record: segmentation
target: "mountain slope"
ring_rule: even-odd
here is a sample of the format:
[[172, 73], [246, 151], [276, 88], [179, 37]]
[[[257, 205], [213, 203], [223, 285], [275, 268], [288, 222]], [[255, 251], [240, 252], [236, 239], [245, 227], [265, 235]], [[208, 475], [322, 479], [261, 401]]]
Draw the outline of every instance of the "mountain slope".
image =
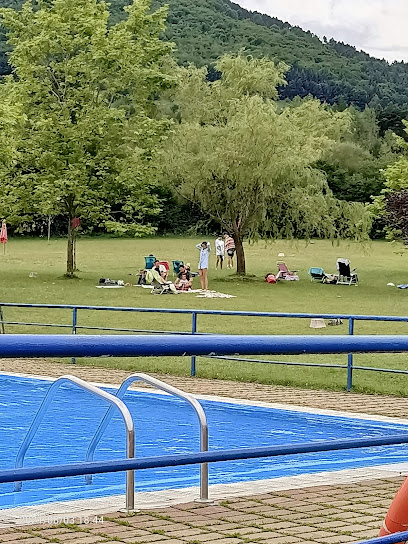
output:
[[390, 65], [385, 61], [374, 58], [347, 45], [331, 40], [327, 44], [311, 33], [268, 16], [250, 12], [227, 0], [170, 0], [166, 38], [176, 42], [178, 49], [178, 58], [181, 63], [192, 62], [198, 65], [210, 64], [225, 51], [237, 51], [243, 48], [249, 53], [258, 56], [264, 55], [277, 60], [282, 60], [289, 64], [292, 68], [288, 75], [288, 85], [286, 89], [281, 90], [281, 97], [305, 96], [310, 93], [331, 103], [351, 103], [361, 108], [370, 103], [375, 106], [408, 105], [408, 64], [398, 63]]
[[[250, 54], [268, 57], [288, 63], [292, 67], [287, 75], [288, 85], [280, 90], [280, 98], [291, 98], [310, 94], [331, 104], [354, 105], [361, 109], [368, 105], [375, 107], [377, 111], [388, 110], [383, 116], [385, 124], [392, 123], [408, 110], [408, 64], [402, 63], [389, 64], [383, 60], [376, 59], [348, 45], [332, 40], [324, 43], [317, 36], [272, 17], [248, 11], [229, 0], [168, 0], [169, 10], [165, 38], [176, 42], [178, 61], [183, 64], [192, 62], [199, 66], [212, 65], [219, 56], [226, 52], [235, 52], [243, 49]], [[123, 8], [130, 0], [110, 0], [112, 22], [116, 22], [124, 16]], [[16, 7], [21, 4], [21, 0], [0, 0], [0, 6]], [[0, 73], [6, 73], [5, 57], [1, 53], [6, 44], [2, 43], [0, 49]], [[165, 0], [153, 0], [153, 8], [162, 5]]]

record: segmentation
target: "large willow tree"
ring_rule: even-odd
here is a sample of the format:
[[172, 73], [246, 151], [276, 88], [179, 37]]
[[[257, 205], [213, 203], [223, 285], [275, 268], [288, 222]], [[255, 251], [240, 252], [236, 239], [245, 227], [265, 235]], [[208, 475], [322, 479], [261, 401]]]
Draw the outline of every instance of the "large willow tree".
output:
[[176, 106], [173, 110], [178, 120], [163, 157], [164, 179], [170, 179], [177, 191], [188, 200], [196, 202], [234, 238], [237, 252], [237, 273], [245, 274], [244, 238], [254, 239], [261, 235], [291, 237], [295, 235], [338, 237], [348, 237], [364, 231], [362, 205], [338, 201], [333, 197], [322, 172], [312, 166], [349, 130], [350, 118], [348, 113], [336, 113], [312, 99], [290, 103], [277, 101], [277, 85], [285, 83], [284, 74], [288, 67], [283, 64], [275, 65], [271, 60], [227, 55], [218, 60], [217, 68], [222, 74], [221, 80], [210, 82], [206, 79], [206, 69], [198, 69], [192, 66], [178, 69], [179, 86], [172, 98]]
[[[163, 58], [171, 51], [171, 45], [160, 40], [159, 35], [164, 30], [165, 10], [150, 13], [150, 0], [136, 0], [126, 8], [128, 18], [112, 27], [108, 27], [109, 10], [106, 3], [95, 0], [52, 0], [35, 3], [28, 0], [20, 10], [0, 9], [1, 20], [13, 49], [10, 58], [13, 73], [2, 86], [0, 101], [10, 97], [20, 106], [21, 128], [14, 158], [0, 173], [0, 212], [13, 224], [36, 215], [66, 215], [68, 229], [67, 276], [74, 274], [72, 218], [80, 216], [86, 222], [103, 225], [112, 230], [130, 229], [135, 235], [152, 232], [152, 227], [143, 223], [147, 215], [157, 213], [159, 203], [149, 187], [152, 181], [151, 159], [167, 125], [165, 121], [155, 120], [152, 115], [152, 98], [169, 83], [162, 69]], [[10, 131], [16, 127], [11, 120], [5, 129]]]

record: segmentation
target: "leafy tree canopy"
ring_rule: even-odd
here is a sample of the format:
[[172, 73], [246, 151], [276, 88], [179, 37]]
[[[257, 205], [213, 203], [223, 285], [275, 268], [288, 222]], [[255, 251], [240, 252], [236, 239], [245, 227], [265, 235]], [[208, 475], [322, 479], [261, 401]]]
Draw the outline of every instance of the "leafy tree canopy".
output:
[[251, 57], [224, 55], [215, 66], [222, 74], [221, 80], [210, 83], [206, 78], [206, 70], [192, 66], [178, 69], [179, 84], [172, 99], [178, 107], [177, 116], [180, 122], [175, 128], [163, 157], [163, 179], [170, 179], [179, 193], [189, 200], [198, 202], [204, 211], [219, 222], [222, 228], [233, 235], [237, 250], [237, 273], [245, 273], [245, 261], [242, 243], [244, 237], [255, 238], [262, 233], [286, 236], [300, 235], [352, 236], [365, 231], [363, 207], [355, 203], [347, 204], [334, 198], [321, 172], [312, 166], [350, 129], [350, 114], [346, 112], [335, 112], [323, 106], [317, 100], [309, 99], [285, 106], [269, 97], [276, 95], [275, 86], [284, 83], [284, 76], [287, 66], [283, 64], [276, 65], [268, 59], [256, 59]]
[[[167, 127], [167, 122], [153, 118], [153, 95], [170, 84], [171, 79], [162, 68], [167, 54], [171, 51], [171, 43], [160, 41], [159, 36], [163, 31], [166, 14], [164, 8], [150, 14], [150, 0], [137, 0], [126, 8], [127, 18], [108, 29], [109, 12], [105, 3], [94, 0], [55, 0], [35, 6], [28, 0], [19, 12], [7, 7], [0, 11], [2, 21], [13, 49], [10, 59], [15, 76], [9, 76], [1, 89], [2, 110], [13, 100], [20, 105], [23, 121], [13, 159], [1, 170], [0, 211], [10, 221], [19, 222], [35, 215], [64, 214], [68, 223], [68, 242], [67, 275], [73, 275], [71, 219], [77, 216], [104, 224], [110, 230], [123, 230], [125, 222], [135, 235], [152, 232], [151, 225], [142, 223], [146, 215], [158, 213], [158, 200], [149, 187], [155, 182], [150, 160]], [[12, 107], [8, 112], [6, 135], [12, 134], [15, 125]]]

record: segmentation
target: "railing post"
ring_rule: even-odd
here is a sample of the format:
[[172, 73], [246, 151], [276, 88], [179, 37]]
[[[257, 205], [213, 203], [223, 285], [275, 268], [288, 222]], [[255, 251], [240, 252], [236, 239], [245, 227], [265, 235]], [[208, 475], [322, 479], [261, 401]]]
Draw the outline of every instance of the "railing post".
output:
[[[192, 334], [195, 334], [197, 330], [197, 315], [194, 311], [192, 314]], [[196, 374], [196, 356], [192, 356], [191, 359], [191, 376], [195, 376]]]
[[[353, 353], [349, 353], [348, 355], [347, 372], [347, 391], [350, 391], [352, 388], [352, 384], [353, 362]], [[354, 320], [353, 318], [349, 318], [349, 335], [353, 335], [354, 333]]]
[[[77, 317], [77, 307], [73, 308], [72, 327], [72, 334], [76, 335]], [[74, 356], [71, 360], [72, 364], [76, 364], [76, 360]]]
[[[200, 472], [200, 498], [198, 502], [208, 503], [213, 501], [209, 499], [209, 480], [208, 463], [201, 463]], [[201, 451], [208, 451], [208, 425], [203, 426], [202, 424], [201, 429]]]
[[0, 306], [0, 314], [1, 326], [1, 330], [2, 334], [5, 334], [4, 317], [3, 314], [3, 309], [1, 305]]

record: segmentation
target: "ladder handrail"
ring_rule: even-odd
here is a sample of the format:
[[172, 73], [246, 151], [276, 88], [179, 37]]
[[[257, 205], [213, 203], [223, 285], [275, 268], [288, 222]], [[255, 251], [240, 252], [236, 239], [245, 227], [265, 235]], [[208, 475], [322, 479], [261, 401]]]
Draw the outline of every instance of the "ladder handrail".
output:
[[[188, 402], [194, 409], [198, 417], [200, 425], [200, 441], [201, 451], [208, 451], [208, 428], [207, 419], [203, 408], [197, 399], [192, 395], [144, 373], [136, 373], [131, 375], [123, 381], [116, 394], [117, 398], [122, 399], [132, 383], [136, 381], [142, 381], [164, 391], [180, 398]], [[109, 407], [96, 432], [90, 443], [86, 456], [86, 461], [92, 461], [95, 450], [102, 436], [108, 425], [113, 413], [113, 408]], [[202, 463], [200, 474], [200, 500], [204, 502], [208, 501], [208, 463]], [[92, 482], [92, 475], [86, 475], [87, 484]]]
[[[57, 390], [63, 383], [68, 382], [72, 383], [89, 392], [109, 402], [111, 405], [109, 409], [113, 411], [114, 407], [118, 408], [123, 418], [126, 427], [127, 443], [127, 458], [134, 458], [135, 449], [134, 426], [132, 417], [126, 405], [119, 398], [112, 394], [104, 391], [98, 387], [91, 384], [77, 377], [69, 375], [64, 375], [53, 382], [43, 400], [18, 452], [15, 463], [15, 468], [19, 468], [23, 466], [25, 455], [36, 433], [45, 413]], [[127, 510], [134, 510], [134, 470], [128, 470], [126, 477], [126, 506]], [[22, 491], [22, 481], [15, 481], [15, 491]]]

